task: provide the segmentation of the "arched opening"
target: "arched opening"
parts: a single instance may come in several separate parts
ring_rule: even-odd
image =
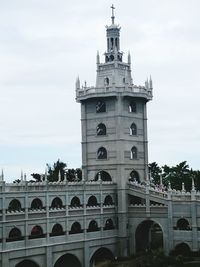
[[[177,255],[189,256],[191,252],[191,250],[188,244],[187,244],[183,242],[184,243],[177,244],[174,251],[174,254]]]
[[[18,228],[14,227],[16,228],[11,229],[10,233],[9,231],[9,236],[7,240],[7,242],[16,241],[22,240],[23,238],[21,232]]]
[[[177,230],[191,230],[191,228],[189,224],[188,220],[184,219],[186,218],[182,218],[178,220],[177,223],[177,227],[176,225]]]
[[[110,61],[113,61],[114,60],[114,56],[112,55],[110,55]]]
[[[113,201],[112,197],[109,195],[107,195],[104,200],[104,203],[102,204],[107,205],[113,205],[114,204]]]
[[[71,231],[70,229],[69,234],[72,234],[83,233],[83,229],[82,231],[81,226],[79,222],[74,222],[71,227]]]
[[[106,105],[105,101],[101,100],[98,100],[96,106],[96,112],[99,113],[106,112]]]
[[[104,85],[107,86],[109,85],[109,78],[107,76],[104,80]]]
[[[104,147],[100,147],[97,152],[97,159],[107,159],[107,151]]]
[[[98,206],[97,198],[94,196],[90,196],[88,200],[87,205],[89,207],[94,206]]]
[[[163,248],[163,233],[161,228],[158,224],[151,220],[146,220],[139,224],[136,230],[135,238],[136,240],[136,252],[143,251],[147,251],[151,249],[156,249]]]
[[[114,255],[113,254],[109,249],[102,247],[96,251],[93,255],[90,260],[90,265],[91,267],[96,266],[98,266],[99,263],[105,262],[107,261],[108,262],[114,259]]]
[[[70,207],[81,207],[80,199],[76,196],[72,198],[70,205]]]
[[[51,204],[51,208],[59,208],[59,209],[63,207],[63,205],[62,200],[58,197],[57,197],[53,199]]]
[[[14,199],[9,203],[8,210],[9,212],[14,211],[20,211],[21,209],[21,204],[19,200],[15,199]]]
[[[130,135],[137,135],[137,127],[135,123],[132,123],[130,127]]]
[[[81,264],[78,258],[75,256],[71,254],[68,254],[68,253],[64,255],[59,258],[54,265],[54,267],[64,267],[68,266],[73,267],[81,267]]]
[[[97,136],[107,135],[106,134],[106,128],[105,124],[101,123],[99,124],[98,125],[96,130]]]
[[[101,230],[100,229],[98,226],[97,222],[94,220],[92,220],[89,224],[87,231],[88,232],[93,232]]]
[[[37,225],[33,227],[31,231],[31,235],[28,237],[31,239],[37,238],[41,238],[45,236],[43,233],[43,231],[41,227]]]
[[[43,207],[42,201],[38,198],[36,198],[32,201],[31,205],[31,209],[35,210],[40,209],[44,208]]]
[[[137,148],[135,146],[131,148],[130,158],[133,159],[137,159]]]
[[[132,170],[134,171],[131,171],[129,179],[129,181],[135,181],[133,182],[137,181],[139,184],[140,180],[139,175],[137,171],[136,170]]]
[[[52,233],[51,231],[50,236],[59,236],[64,234],[64,232],[62,226],[59,224],[55,224],[52,229]]]
[[[95,181],[99,180],[99,178],[103,181],[112,181],[112,179],[109,173],[105,171],[101,171],[97,173],[95,177]]]
[[[135,101],[131,101],[129,104],[129,108],[128,106],[129,112],[136,112],[136,102]]]
[[[38,267],[40,266],[33,261],[31,260],[24,260],[22,261],[15,266],[16,267]]]
[[[110,230],[115,229],[114,224],[112,220],[113,219],[107,219],[104,227],[104,230]]]

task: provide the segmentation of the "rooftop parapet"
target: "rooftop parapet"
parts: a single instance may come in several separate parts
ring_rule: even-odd
[[[152,99],[152,89],[144,86],[128,85],[124,85],[126,86],[115,86],[95,87],[88,87],[76,88],[76,98],[77,102],[80,102],[87,99],[95,97],[103,97],[118,96],[119,93],[123,96],[128,96],[142,98],[146,99],[146,101],[148,101]]]

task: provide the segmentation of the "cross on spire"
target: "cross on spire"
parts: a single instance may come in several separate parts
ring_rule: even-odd
[[[112,24],[114,24],[114,18],[115,20],[114,11],[115,8],[113,4],[112,4],[111,8],[112,10],[112,14],[111,18],[112,20]]]

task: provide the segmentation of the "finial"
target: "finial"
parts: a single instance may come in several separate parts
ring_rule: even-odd
[[[131,59],[130,50],[128,53],[128,64],[131,64]]]
[[[99,172],[98,175],[98,181],[101,181],[101,172]]]
[[[115,20],[114,11],[115,8],[113,4],[112,5],[111,7],[112,11],[112,17],[111,15],[112,24],[114,24],[114,18]]]
[[[24,173],[24,180],[26,183],[26,177],[27,179],[26,173]]]
[[[162,187],[163,186],[162,175],[161,173],[160,175],[160,186]]]
[[[169,180],[168,185],[168,189],[170,192],[171,188],[171,182]]]
[[[21,170],[21,181],[23,181],[23,170]]]
[[[192,177],[192,189],[194,192],[195,188],[194,177]]]
[[[58,182],[61,182],[61,173],[59,169],[58,178]]]
[[[182,184],[182,192],[185,192],[185,185],[183,181]]]
[[[150,74],[149,87],[151,89],[153,89],[153,84],[152,79]]]
[[[80,89],[80,82],[79,75],[76,80],[76,88],[77,90]]]
[[[47,181],[47,168],[45,168],[45,170],[44,181]]]
[[[145,82],[145,87],[148,91],[149,87],[149,82],[147,77],[147,80]]]
[[[96,62],[97,64],[101,64],[100,63],[99,51],[97,51],[97,55]]]
[[[3,181],[4,181],[4,173],[2,168],[2,170],[0,178],[2,178],[0,180]]]

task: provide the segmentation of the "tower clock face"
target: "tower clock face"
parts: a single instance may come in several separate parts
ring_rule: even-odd
[[[107,111],[106,110],[106,105],[104,101],[99,100],[96,105],[96,112],[99,113]]]

